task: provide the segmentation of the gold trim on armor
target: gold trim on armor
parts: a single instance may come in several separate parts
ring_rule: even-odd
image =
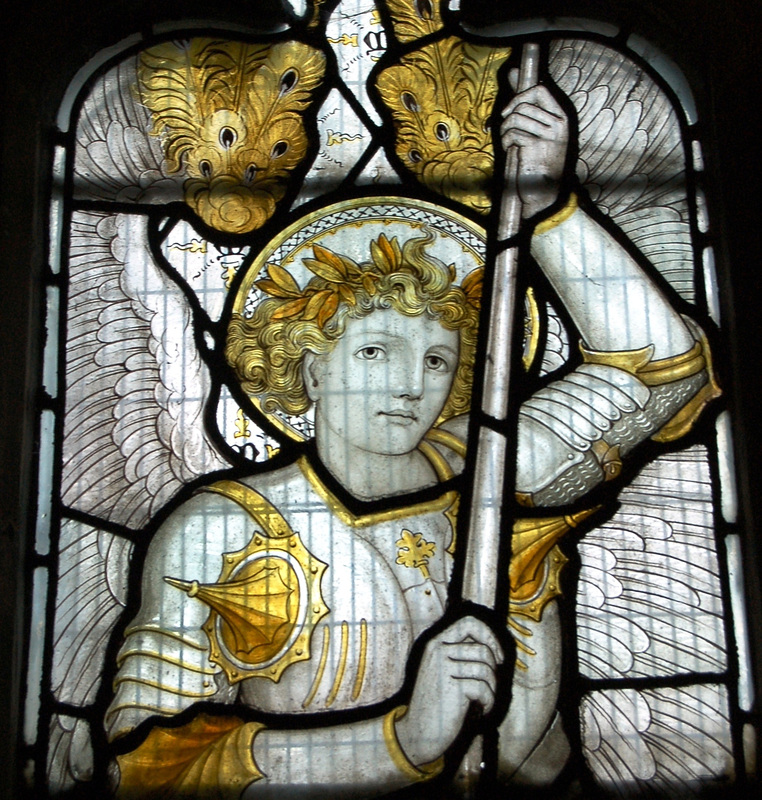
[[[709,381],[674,415],[670,421],[650,438],[658,442],[670,442],[676,440],[690,431],[706,405],[711,401],[721,396],[722,392],[716,378],[713,363],[711,349],[705,334],[699,326],[689,318],[683,317],[686,323],[700,343],[705,361]]]
[[[462,458],[466,458],[467,446],[461,439],[451,432],[437,427],[429,429],[425,436],[426,440],[443,445],[455,453]]]
[[[522,356],[522,364],[525,371],[529,371],[533,363],[536,356],[539,343],[541,326],[540,325],[540,315],[533,287],[529,286],[526,291],[525,298],[526,312],[524,337],[526,345],[526,351]]]
[[[532,630],[522,625],[513,618],[509,616],[508,621],[508,626],[514,628],[517,632],[526,637],[530,637],[534,635]]]
[[[509,569],[510,591],[509,614],[524,616],[540,622],[545,608],[552,599],[561,594],[559,577],[563,567],[568,560],[556,543],[571,529],[575,528],[598,509],[597,507],[570,515],[542,518],[522,518],[514,521],[512,541],[512,555]]]
[[[396,767],[411,781],[420,782],[429,780],[437,776],[444,767],[444,756],[439,758],[432,762],[418,766],[414,765],[403,751],[396,734],[396,722],[406,715],[408,708],[405,704],[395,708],[383,717],[383,733],[389,754]]]
[[[158,800],[169,797],[204,797],[231,798],[239,797],[245,788],[265,776],[256,765],[253,750],[255,737],[265,726],[259,723],[246,722],[234,717],[215,717],[201,713],[189,723],[178,728],[154,727],[141,745],[131,752],[117,757],[120,774],[120,781],[117,796],[118,800]]]
[[[688,317],[683,316],[683,320],[696,340],[694,346],[686,352],[664,359],[652,360],[654,345],[649,345],[638,350],[620,351],[599,351],[589,350],[580,341],[579,346],[585,363],[600,364],[624,370],[634,375],[645,385],[651,387],[659,386],[696,375],[703,370],[707,371],[708,381],[699,390],[651,439],[658,442],[672,442],[690,431],[705,406],[712,400],[721,396],[722,392],[716,379],[711,352],[707,338],[700,326]]]
[[[341,626],[341,638],[339,662],[335,678],[331,689],[325,703],[326,707],[330,707],[336,699],[343,679],[346,667],[348,652],[349,629],[347,621],[342,621]]]
[[[541,562],[542,572],[537,583],[532,585],[537,587],[536,592],[530,597],[517,599],[513,591],[510,593],[509,615],[521,615],[541,623],[544,610],[553,599],[562,594],[560,587],[560,574],[568,559],[556,544]]]
[[[360,622],[360,654],[358,664],[357,672],[351,696],[353,701],[357,699],[361,692],[364,679],[367,661],[367,621],[363,618]]]
[[[702,344],[698,342],[689,350],[684,353],[664,359],[653,360],[654,344],[636,350],[614,351],[598,351],[589,349],[580,341],[579,346],[585,363],[598,364],[617,368],[635,375],[644,385],[652,387],[658,386],[695,375],[706,367]]]
[[[313,701],[321,683],[326,667],[330,642],[330,629],[327,624],[323,629],[323,639],[320,659],[316,673],[310,690],[308,695],[302,703],[302,707],[306,709]]]
[[[553,229],[571,217],[576,211],[578,207],[578,200],[576,194],[571,193],[567,204],[560,210],[551,216],[536,225],[534,231],[534,235],[541,235]]]
[[[617,478],[620,474],[623,467],[619,444],[610,445],[602,438],[593,442],[591,446],[591,450],[598,462],[604,473],[604,481],[609,481]]]
[[[236,481],[228,480],[221,480],[209,486],[204,487],[198,491],[217,493],[235,502],[243,508],[261,527],[268,537],[281,538],[291,536],[293,531],[280,512],[263,496],[247,485]]]
[[[333,514],[337,516],[342,523],[353,528],[361,528],[392,520],[446,510],[452,503],[457,492],[449,491],[437,498],[410,506],[406,506],[362,515],[355,515],[344,506],[341,502],[322,482],[305,455],[297,459],[297,464],[316,492]]]

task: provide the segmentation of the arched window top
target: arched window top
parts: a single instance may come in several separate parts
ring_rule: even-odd
[[[722,338],[714,236],[704,198],[704,168],[696,105],[679,67],[642,37],[585,17],[460,26],[457,11],[419,0],[345,0],[334,7],[307,4],[265,30],[210,21],[157,25],[98,54],[78,72],[60,107],[53,168],[46,330],[39,426],[38,490],[32,597],[39,632],[28,654],[24,746],[35,755],[35,784],[53,795],[77,786],[101,793],[116,774],[125,792],[156,777],[156,791],[192,791],[176,758],[177,741],[221,765],[192,790],[292,780],[302,767],[297,751],[314,759],[316,787],[345,781],[362,794],[432,780],[443,789],[476,733],[492,778],[569,791],[573,780],[604,791],[686,790],[734,783],[748,757],[753,690],[743,589],[733,448],[724,382],[711,358]],[[483,729],[457,706],[464,681],[496,715]],[[516,305],[525,319],[518,334],[495,324]],[[364,767],[338,774],[334,766],[349,756]],[[424,707],[446,721],[427,728]],[[467,663],[466,674],[448,672],[450,662]],[[467,756],[461,769],[478,778]]]

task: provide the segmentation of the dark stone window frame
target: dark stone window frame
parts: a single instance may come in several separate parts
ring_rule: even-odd
[[[33,533],[27,510],[33,500],[37,394],[44,333],[41,284],[47,264],[48,203],[56,114],[73,77],[95,54],[155,22],[194,18],[234,22],[250,14],[277,14],[278,0],[245,0],[220,2],[124,0],[97,3],[32,0],[18,4],[18,19],[6,28],[1,88],[4,109],[0,150],[0,236],[4,246],[0,310],[4,340],[0,353],[0,405],[4,410],[0,443],[0,627],[6,648],[0,671],[0,718],[5,720],[6,747],[0,753],[0,785],[9,798],[25,796],[20,780],[22,764],[17,747],[23,697],[32,564],[26,561],[28,537]],[[730,389],[728,404],[733,415],[740,510],[739,526],[744,537],[747,600],[758,709],[762,690],[762,599],[760,595],[759,539],[754,522],[762,517],[762,494],[756,486],[762,465],[762,423],[758,414],[756,365],[762,364],[762,341],[757,333],[762,282],[755,269],[762,245],[755,192],[759,187],[758,123],[754,122],[762,57],[762,12],[753,0],[640,0],[567,0],[507,0],[503,2],[461,0],[465,16],[477,22],[545,15],[588,17],[614,22],[646,38],[672,57],[686,76],[696,98],[704,147],[706,190],[722,292],[726,353],[722,370]]]

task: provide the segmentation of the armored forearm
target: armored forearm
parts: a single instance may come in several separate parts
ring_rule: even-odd
[[[597,352],[582,348],[585,363],[576,370],[541,390],[521,406],[519,419],[517,489],[529,504],[537,506],[556,506],[573,502],[599,483],[616,478],[621,470],[623,458],[637,445],[649,437],[661,441],[672,441],[690,429],[706,403],[720,393],[713,374],[709,348],[699,328],[688,321],[698,339],[688,351],[672,358],[652,360],[652,348],[621,352]]]
[[[573,502],[599,483],[617,477],[622,467],[622,458],[647,437],[668,441],[686,433],[706,403],[720,393],[712,373],[709,347],[699,327],[676,312],[665,295],[614,237],[578,207],[573,194],[566,208],[536,227],[531,253],[551,283],[581,334],[584,365],[536,393],[520,408],[517,488],[529,505],[555,506]]]

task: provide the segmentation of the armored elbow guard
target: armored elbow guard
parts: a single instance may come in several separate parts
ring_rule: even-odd
[[[548,385],[523,404],[519,416],[517,491],[534,506],[555,506],[572,502],[601,482],[617,477],[622,467],[622,458],[638,444],[649,437],[659,441],[670,441],[688,433],[706,403],[720,394],[712,369],[710,352],[703,333],[688,319],[697,340],[695,346],[685,353],[667,359],[652,360],[653,346],[634,351],[598,352],[581,347],[585,363],[564,378]]]

